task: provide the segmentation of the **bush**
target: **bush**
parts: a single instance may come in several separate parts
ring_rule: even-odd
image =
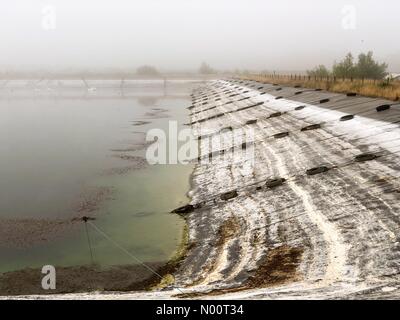
[[[328,69],[323,65],[319,65],[319,66],[312,70],[307,71],[308,76],[320,78],[325,78],[330,76],[330,73]]]
[[[374,52],[370,51],[366,54],[360,54],[358,58],[358,62],[356,66],[356,76],[360,78],[377,79],[382,79],[387,75],[386,71],[388,66],[385,62],[380,64],[373,59],[373,53]]]
[[[387,73],[386,72],[388,65],[385,63],[379,63],[373,59],[373,53],[374,52],[370,51],[366,54],[362,53],[358,56],[358,61],[355,65],[353,56],[350,52],[346,56],[341,62],[337,63],[335,61],[333,68],[333,75],[340,78],[355,78],[378,79],[383,79]]]
[[[348,53],[344,59],[341,62],[337,63],[335,61],[333,68],[333,75],[337,77],[344,78],[354,78],[356,75],[356,69],[354,65],[354,59],[352,54]]]
[[[156,68],[152,66],[146,65],[137,68],[136,73],[139,75],[151,76],[155,76],[160,74]]]
[[[202,74],[214,74],[217,72],[212,68],[207,64],[208,63],[203,62],[200,67],[199,69],[199,73]]]

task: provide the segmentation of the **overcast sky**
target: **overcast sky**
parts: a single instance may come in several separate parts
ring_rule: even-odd
[[[232,69],[236,68],[282,70],[305,70],[317,64],[331,65],[335,58],[341,58],[348,50],[357,55],[360,51],[374,50],[376,57],[389,62],[391,71],[400,71],[400,49],[399,32],[400,0],[321,1],[317,0],[96,0],[0,0],[0,66],[3,70],[40,69],[56,70],[75,69],[81,70],[118,68],[123,69],[133,69],[142,64],[152,64],[163,70],[174,69],[197,69],[202,60],[219,69]]]

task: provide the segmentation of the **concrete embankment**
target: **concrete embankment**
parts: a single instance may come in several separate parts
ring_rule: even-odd
[[[301,290],[313,290],[316,295],[342,297],[373,292],[397,294],[400,267],[399,240],[400,186],[399,182],[400,154],[400,104],[386,100],[362,97],[352,94],[341,94],[239,80],[214,82],[196,92],[192,112],[192,124],[195,135],[201,137],[200,148],[203,157],[211,155],[210,163],[197,165],[194,173],[193,204],[201,204],[200,208],[189,214],[192,248],[178,276],[182,284],[201,290],[213,290],[214,294],[237,290],[242,291],[256,287],[293,286],[287,294],[301,294]],[[224,141],[236,141],[230,137],[251,130],[253,138],[243,153],[253,150],[254,160],[232,151],[232,157],[227,156],[229,145],[209,150],[209,141],[203,137],[225,135]],[[225,201],[219,196],[233,190],[237,191],[237,196]]]
[[[194,91],[191,112],[191,123],[195,136],[199,137],[200,159],[208,159],[197,164],[193,174],[191,195],[193,207],[187,215],[189,230],[189,251],[175,276],[176,284],[181,290],[117,295],[86,295],[81,298],[155,298],[176,297],[273,298],[398,298],[400,285],[400,255],[399,251],[400,205],[400,105],[392,101],[335,93],[237,80],[221,80],[210,82]],[[239,138],[252,137],[238,148],[232,148]],[[210,145],[210,136],[221,142]]]

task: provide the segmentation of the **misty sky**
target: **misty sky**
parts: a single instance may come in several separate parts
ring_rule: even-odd
[[[348,50],[357,55],[360,51],[374,50],[376,58],[389,62],[391,71],[400,71],[400,41],[398,41],[400,1],[396,0],[323,1],[318,0],[112,0],[0,0],[0,68],[8,70],[58,70],[75,69],[79,70],[134,69],[141,64],[152,64],[163,70],[180,69],[197,69],[203,60],[220,69],[233,69],[237,68],[279,70],[306,70],[318,64],[331,65],[334,59],[341,58]],[[353,13],[351,8],[355,8],[355,21]]]

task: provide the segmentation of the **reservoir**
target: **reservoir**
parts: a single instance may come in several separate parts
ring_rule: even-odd
[[[28,269],[39,269],[43,266],[70,267],[93,265],[101,269],[117,266],[131,265],[136,262],[129,255],[120,250],[101,234],[92,228],[86,233],[81,217],[88,216],[95,225],[114,241],[142,261],[153,263],[167,262],[175,253],[182,241],[185,223],[181,217],[169,213],[172,209],[188,203],[187,195],[193,165],[149,165],[144,157],[149,143],[145,140],[148,129],[159,128],[168,133],[168,121],[177,120],[179,130],[188,119],[189,94],[196,81],[172,80],[166,82],[155,80],[14,80],[4,84],[0,92],[0,273]]]

